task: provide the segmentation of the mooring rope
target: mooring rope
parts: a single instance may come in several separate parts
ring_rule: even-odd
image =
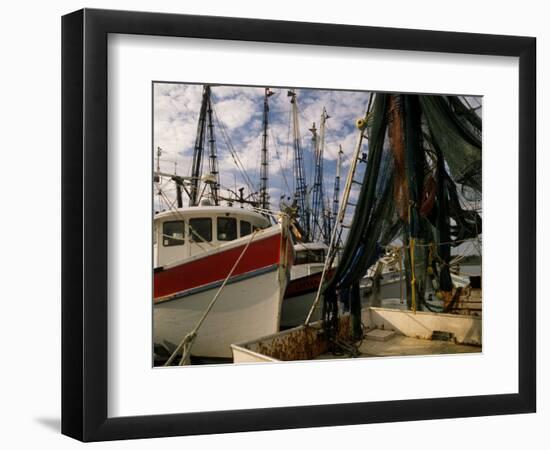
[[[179,363],[180,366],[184,365],[190,353],[193,344],[200,328],[219,297],[224,288],[252,242],[258,231],[258,229],[252,233],[250,238],[245,247],[239,256],[209,305],[192,331],[187,333],[176,349],[171,355],[164,365],[169,367],[181,349],[184,348],[181,359]]]

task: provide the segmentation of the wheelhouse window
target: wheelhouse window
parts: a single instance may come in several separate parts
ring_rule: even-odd
[[[318,249],[314,250],[308,249],[300,250],[296,252],[294,264],[299,265],[299,264],[316,263],[324,263],[325,253],[324,249]]]
[[[240,236],[242,237],[251,234],[252,230],[251,224],[250,222],[241,220],[240,223]]]
[[[237,238],[237,222],[235,218],[225,217],[219,217],[217,220],[217,239],[220,241],[229,241],[233,240]]]
[[[189,232],[191,242],[212,242],[212,218],[192,218],[188,220],[190,229]]]
[[[182,245],[185,243],[184,236],[184,221],[169,221],[163,223],[163,244],[165,247]]]

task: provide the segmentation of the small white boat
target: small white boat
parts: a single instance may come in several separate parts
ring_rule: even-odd
[[[177,209],[161,213],[154,217],[154,310],[153,319],[154,343],[163,345],[170,351],[174,350],[201,319],[218,291],[227,278],[227,282],[198,332],[190,353],[194,356],[231,358],[231,344],[279,331],[281,304],[290,274],[293,258],[293,249],[286,219],[282,218],[276,225],[271,225],[267,218],[256,212],[236,207],[212,206],[199,206]]]
[[[361,281],[360,285],[362,292],[364,305],[377,306],[396,309],[407,309],[406,295],[407,289],[407,283],[404,272],[391,265],[384,267],[380,274],[381,279],[376,290],[374,288],[374,280],[376,276],[376,263],[368,271]],[[454,288],[461,288],[461,293],[452,309],[454,313],[463,314],[481,315],[482,306],[480,286],[472,285],[472,278],[467,275],[461,275],[451,272],[451,278]],[[440,311],[445,310],[452,298],[440,299],[433,287],[429,284],[426,288],[426,305]]]

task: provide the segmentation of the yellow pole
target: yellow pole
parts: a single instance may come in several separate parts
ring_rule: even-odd
[[[403,268],[404,249],[404,245],[403,244],[403,248],[399,248],[398,262],[399,266],[400,288],[400,303],[403,304],[404,302],[404,289],[403,282],[404,276],[406,279],[405,274]]]
[[[412,293],[411,291],[412,299],[412,309],[415,314],[416,312],[416,294],[415,285],[416,281],[415,276],[415,267],[414,256],[415,238],[410,238],[409,246],[411,265],[411,287]]]

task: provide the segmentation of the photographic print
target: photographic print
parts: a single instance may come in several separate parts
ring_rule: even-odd
[[[153,300],[153,363],[154,367],[217,364],[479,353],[482,349],[482,97],[336,90],[285,86],[244,86],[157,81],[152,83]]]
[[[532,37],[228,17],[85,9],[62,16],[62,434],[84,441],[129,439],[532,413],[536,411],[536,39]],[[371,383],[376,389],[340,389],[347,380]],[[404,373],[424,382],[402,383]],[[336,382],[337,389],[326,389],[327,379]]]

